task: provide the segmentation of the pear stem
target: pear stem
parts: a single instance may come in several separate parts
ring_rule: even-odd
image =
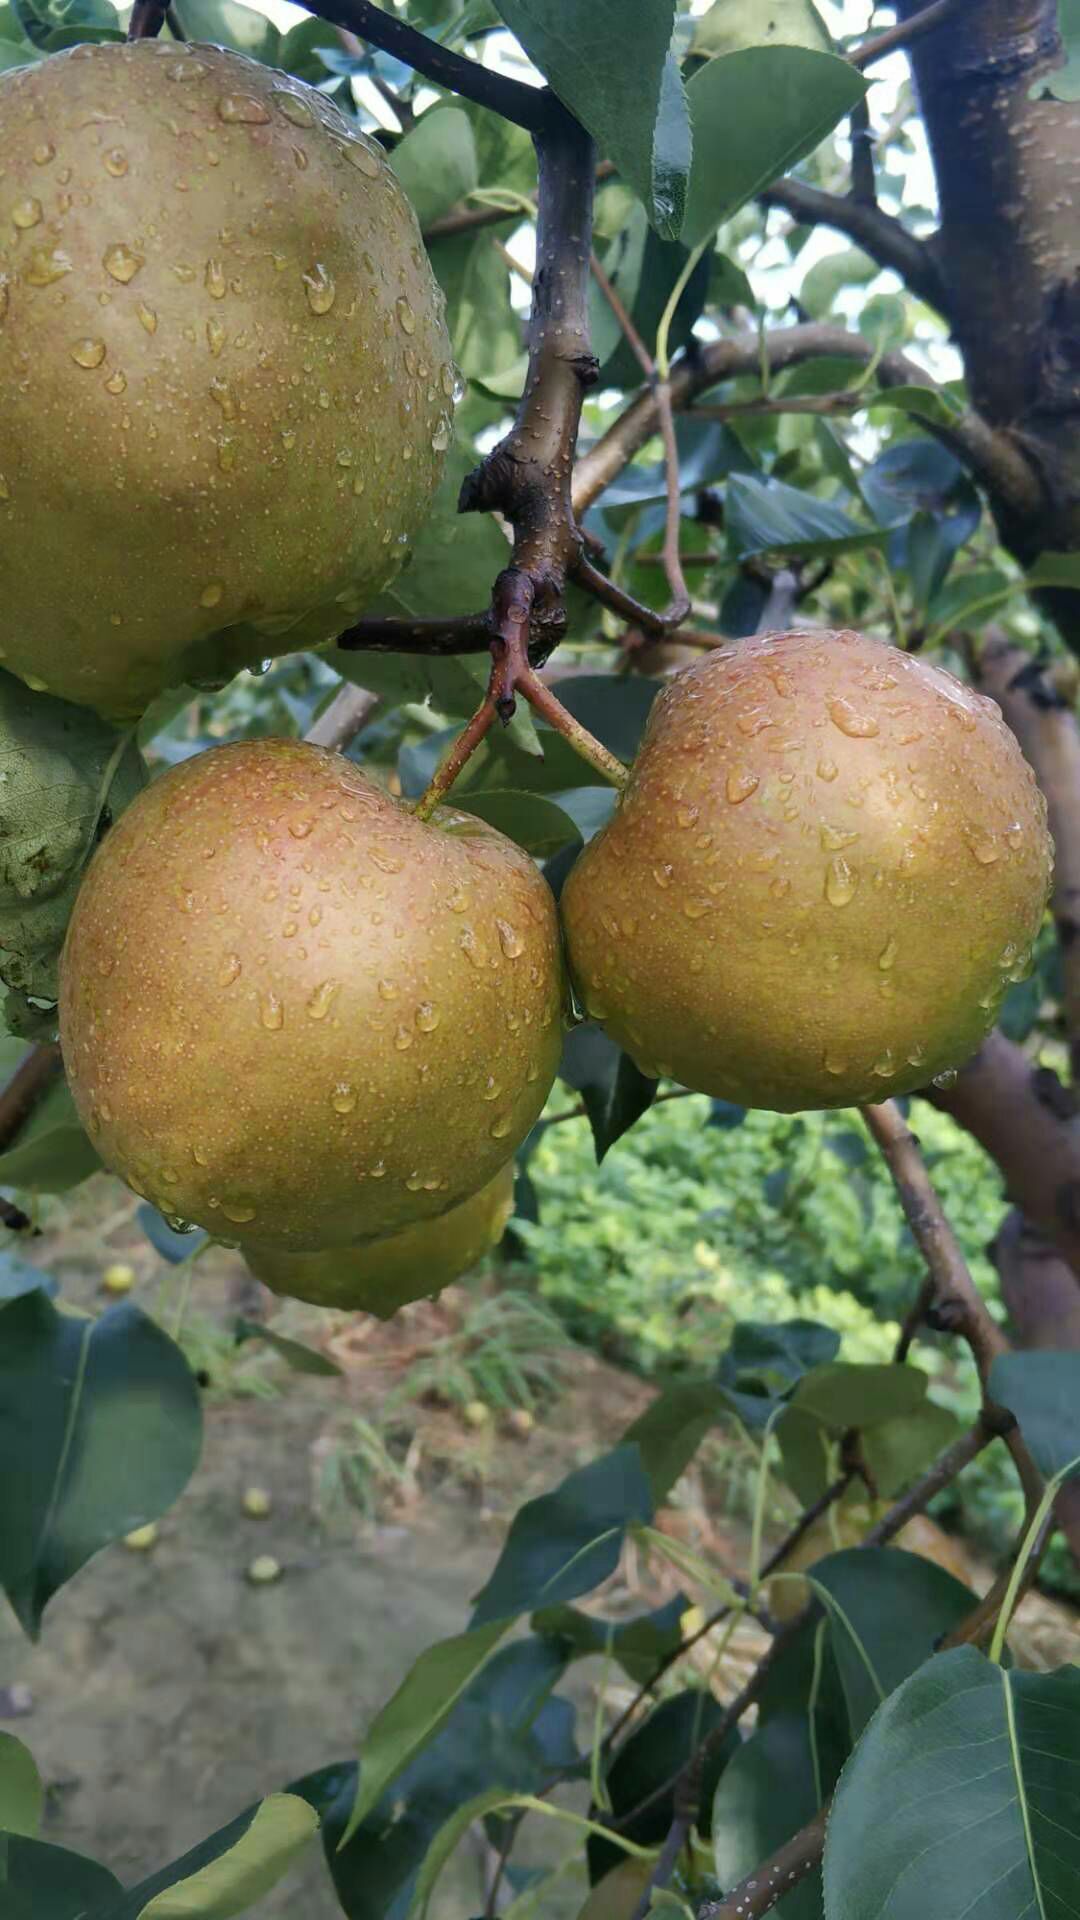
[[[531,666],[527,666],[517,680],[517,688],[533,709],[551,728],[563,736],[583,760],[619,791],[625,789],[630,777],[628,768],[569,712],[553,691],[544,684]]]

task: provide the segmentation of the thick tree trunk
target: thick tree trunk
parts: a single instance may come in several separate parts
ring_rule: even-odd
[[[1055,0],[971,0],[941,27],[913,44],[911,58],[936,172],[941,212],[940,230],[931,243],[974,404],[989,422],[1014,434],[1043,481],[1046,501],[1038,515],[1018,515],[1001,501],[994,502],[1004,541],[1026,565],[1041,551],[1080,551],[1080,106],[1050,99],[1045,84],[1062,61]],[[1080,650],[1080,592],[1056,590],[1046,601],[1070,643]],[[898,13],[907,20],[923,10],[926,0],[898,0]]]

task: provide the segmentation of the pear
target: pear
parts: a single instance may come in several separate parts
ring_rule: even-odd
[[[379,1238],[443,1214],[492,1181],[541,1113],[558,1064],[565,993],[555,901],[536,865],[516,845],[475,818],[447,809],[423,823],[341,755],[301,742],[263,740],[214,748],[171,769],[145,789],[100,846],[76,902],[61,963],[60,1032],[65,1064],[78,1111],[103,1162],[164,1212],[241,1246],[307,1253]]]
[[[276,1293],[319,1305],[391,1318],[403,1305],[436,1292],[473,1268],[500,1240],[514,1207],[514,1164],[511,1160],[486,1186],[436,1219],[423,1220],[387,1238],[360,1247],[331,1249],[312,1254],[292,1254],[252,1248],[246,1256],[251,1273]]]
[[[382,152],[315,89],[223,48],[149,41],[81,45],[0,77],[0,145],[4,166],[0,253],[0,517],[6,665],[28,682],[115,718],[136,716],[161,689],[185,681],[218,683],[260,658],[318,644],[339,633],[396,572],[427,513],[450,438],[455,377],[437,289],[411,208]]]
[[[58,961],[68,921],[87,861],[97,842],[146,782],[146,769],[133,736],[121,734],[82,707],[32,692],[15,676],[0,671],[0,977],[9,988],[3,1015],[10,1030],[29,1033],[56,1025],[48,1008],[56,1002]]]
[[[656,700],[628,785],[611,820],[573,867],[560,899],[571,971],[584,1005],[646,1072],[733,1102],[787,1111],[880,1100],[924,1085],[969,1057],[989,1030],[1008,984],[1025,975],[1045,908],[1053,860],[1044,800],[996,705],[925,661],[852,631],[771,633],[718,649],[675,679]]]

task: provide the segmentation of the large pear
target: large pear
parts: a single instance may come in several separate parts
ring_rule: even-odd
[[[136,715],[163,686],[224,678],[261,657],[319,643],[341,631],[398,569],[430,503],[450,436],[454,379],[441,303],[412,210],[381,151],[320,94],[288,76],[221,48],[146,41],[83,45],[0,77],[0,626],[4,663],[28,682],[115,718]]]
[[[60,1041],[79,1114],[105,1163],[167,1214],[199,1224],[237,1244],[298,1251],[353,1245],[440,1215],[488,1183],[516,1149],[544,1106],[560,1056],[564,985],[554,898],[536,866],[518,847],[474,818],[450,810],[424,824],[341,756],[309,745],[272,740],[216,748],[165,773],[128,809],[96,854],[77,901],[61,962]]]
[[[329,1249],[316,1253],[300,1254],[251,1248],[246,1262],[254,1275],[276,1293],[326,1307],[366,1312],[388,1320],[405,1304],[434,1294],[470,1270],[498,1243],[514,1208],[514,1162],[510,1162],[483,1188],[435,1220],[423,1220],[387,1238],[358,1247]]]
[[[787,1111],[877,1100],[921,1086],[969,1057],[990,1028],[1005,990],[1027,967],[1046,904],[1052,857],[1044,800],[996,705],[930,664],[851,631],[767,634],[719,649],[680,676],[657,698],[631,778],[611,822],[578,859],[562,894],[562,909],[572,973],[588,1010],[646,1071],[733,1102]]]

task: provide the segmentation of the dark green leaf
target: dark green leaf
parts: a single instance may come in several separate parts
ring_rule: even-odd
[[[641,1073],[632,1060],[597,1025],[587,1022],[572,1029],[565,1038],[558,1076],[580,1093],[592,1129],[597,1160],[601,1162],[608,1151],[652,1104],[659,1083]]]
[[[531,1624],[537,1633],[568,1643],[578,1658],[605,1654],[619,1663],[630,1678],[640,1685],[650,1677],[663,1659],[681,1645],[683,1636],[682,1619],[690,1604],[684,1594],[678,1593],[653,1611],[622,1621],[606,1620],[566,1605],[543,1609],[532,1616]]]
[[[866,82],[848,62],[830,53],[789,46],[759,46],[732,52],[710,61],[691,78],[687,90],[693,133],[693,162],[681,239],[691,247],[701,242],[744,203],[812,150],[866,93]]]
[[[556,1489],[523,1505],[514,1517],[496,1567],[477,1598],[472,1622],[473,1632],[521,1613],[566,1602],[600,1585],[616,1568],[628,1526],[649,1523],[654,1514],[649,1485],[637,1446],[624,1444],[568,1475]]]
[[[394,149],[390,161],[409,198],[422,228],[426,228],[477,187],[479,176],[475,139],[469,114],[455,106],[440,106],[428,109]]]
[[[490,824],[537,858],[545,858],[568,844],[579,844],[581,837],[573,820],[554,800],[540,794],[474,787],[462,800],[463,807],[470,813]]]
[[[619,797],[615,789],[609,787],[579,786],[560,791],[554,796],[563,812],[572,820],[583,842],[587,842],[609,822]]]
[[[688,250],[678,243],[662,241],[648,222],[643,206],[635,202],[629,216],[601,256],[601,263],[631,318],[638,334],[651,349],[669,298],[688,260]],[[590,321],[593,347],[601,363],[601,379],[605,385],[629,388],[639,385],[645,375],[626,339],[622,324],[595,280],[590,286]],[[669,354],[684,347],[701,312],[709,285],[710,263],[704,256],[690,277],[678,301],[669,330]]]
[[[233,1322],[237,1344],[250,1339],[263,1343],[279,1355],[295,1371],[308,1374],[336,1376],[341,1375],[343,1369],[326,1355],[297,1341],[277,1333],[270,1328],[240,1316]]]
[[[183,0],[184,28],[188,38],[228,47],[273,66],[281,65],[279,54],[281,38],[278,30],[264,14],[235,0]]]
[[[554,690],[567,710],[622,761],[631,761],[636,754],[653,703],[661,689],[661,683],[640,676],[618,677],[608,674],[585,674],[554,681]],[[579,767],[583,772],[587,764],[579,759]]]
[[[686,105],[677,70],[667,59],[676,15],[673,0],[497,0],[499,12],[560,98],[593,134],[603,156],[612,160],[644,202],[658,231],[668,237],[677,236],[682,219],[688,163]]]
[[[201,1412],[195,1379],[177,1347],[147,1316],[129,1302],[110,1308],[97,1322],[59,1313],[40,1290],[0,1307],[0,1580],[24,1628],[36,1636],[44,1607],[54,1592],[104,1545],[160,1515],[180,1494],[197,1462],[201,1443]]]
[[[732,1888],[812,1818],[834,1787],[845,1755],[813,1739],[807,1716],[783,1713],[770,1719],[737,1748],[719,1782],[712,1806],[712,1835],[716,1874],[722,1888]],[[822,1894],[820,1868],[774,1907],[779,1920],[820,1920]]]
[[[736,1129],[743,1124],[747,1116],[748,1109],[730,1101],[714,1098],[710,1104],[710,1112],[707,1124],[725,1131]]]
[[[1053,1673],[1003,1672],[970,1647],[939,1655],[913,1676],[878,1712],[842,1776],[829,1822],[824,1861],[825,1920],[879,1915],[892,1920],[957,1920],[965,1914],[984,1920],[1021,1920],[1022,1915],[1068,1920],[1080,1910],[1080,1806],[1075,1787],[1080,1737],[1080,1670],[1068,1667]]]
[[[694,1457],[705,1435],[728,1411],[722,1391],[707,1383],[685,1383],[670,1387],[658,1394],[648,1408],[623,1434],[623,1442],[637,1444],[650,1483],[654,1508],[659,1509]]]
[[[173,1862],[116,1899],[101,1901],[86,1920],[209,1920],[224,1920],[248,1911],[287,1874],[300,1854],[308,1847],[318,1828],[318,1815],[307,1800],[289,1792],[269,1796]]]
[[[23,1191],[60,1194],[79,1184],[100,1168],[100,1161],[77,1117],[71,1096],[65,1084],[61,1081],[56,1083],[39,1103],[12,1146],[0,1154],[0,1186]]]
[[[993,1399],[1014,1413],[1030,1450],[1043,1474],[1050,1478],[1075,1464],[1080,1456],[1080,1352],[1037,1351],[1006,1353],[993,1363],[989,1390]]]
[[[891,1693],[932,1655],[939,1640],[970,1612],[976,1599],[971,1590],[927,1557],[890,1548],[850,1548],[828,1555],[808,1569],[814,1581],[826,1589],[841,1611],[828,1608],[830,1640],[844,1690],[853,1740],[858,1738],[883,1697]]]
[[[716,1379],[724,1394],[725,1401],[751,1430],[761,1430],[795,1384],[810,1370],[829,1363],[840,1347],[839,1337],[834,1331],[809,1320],[795,1319],[780,1323],[738,1322],[733,1331],[730,1346],[717,1367]]]
[[[58,1292],[56,1282],[49,1274],[5,1251],[0,1249],[0,1303],[14,1299],[39,1288],[52,1297]]]
[[[95,1903],[121,1892],[120,1884],[106,1868],[87,1858],[63,1848],[21,1836],[0,1833],[0,1908],[4,1920],[86,1920]]]
[[[957,1417],[928,1398],[919,1408],[898,1418],[864,1430],[861,1439],[861,1449],[875,1486],[883,1499],[891,1499],[928,1467],[937,1456],[958,1437],[961,1424]]]
[[[731,553],[739,559],[763,552],[777,551],[793,555],[826,555],[883,545],[887,536],[882,528],[867,529],[831,500],[824,500],[778,481],[763,482],[751,476],[735,474],[729,479],[726,495],[726,531]]]
[[[608,1771],[606,1781],[614,1817],[622,1821],[677,1775],[723,1718],[723,1708],[707,1690],[692,1687],[663,1701],[626,1741]],[[636,1844],[650,1846],[664,1839],[673,1818],[673,1790],[667,1791],[619,1829]],[[707,1839],[710,1829],[710,1810],[718,1781],[741,1742],[737,1731],[733,1728],[708,1758],[701,1785],[702,1831]],[[626,1856],[614,1843],[592,1835],[587,1846],[590,1878],[594,1884]]]
[[[839,1434],[849,1428],[868,1428],[919,1410],[926,1396],[927,1376],[912,1365],[856,1364],[834,1362],[808,1370],[797,1386],[791,1404],[802,1412],[811,1414],[830,1430]]]
[[[433,269],[447,299],[447,321],[456,362],[468,379],[484,382],[515,367],[522,358],[522,325],[510,301],[510,272],[490,232],[483,230],[435,240],[429,250]]]

